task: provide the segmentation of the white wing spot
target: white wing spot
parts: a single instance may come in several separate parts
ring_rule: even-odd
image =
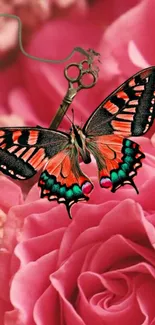
[[[24,179],[26,178],[18,174],[16,174],[16,177],[20,179]]]
[[[66,201],[65,200],[64,198],[63,198],[61,198],[57,201],[61,203]]]
[[[8,169],[7,168],[5,165],[1,165],[0,167],[4,169]]]
[[[14,171],[12,170],[8,170],[11,175],[14,175]]]
[[[51,201],[52,200],[57,199],[57,196],[51,195],[53,196],[50,196]]]

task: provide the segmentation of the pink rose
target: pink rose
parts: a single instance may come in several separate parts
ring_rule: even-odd
[[[11,276],[11,261],[13,250],[13,246],[10,240],[14,231],[16,232],[16,223],[12,224],[6,229],[7,221],[9,212],[13,206],[20,206],[23,202],[22,193],[20,188],[15,184],[7,178],[3,176],[0,176],[0,324],[3,325],[4,323],[4,316],[5,312],[12,309],[10,301],[9,292],[9,283]],[[18,219],[18,227],[19,225],[20,219]],[[15,243],[17,242],[15,239]]]
[[[0,284],[7,288],[7,294],[4,298],[1,290],[1,300],[9,302],[9,293],[13,310],[5,313],[5,325],[28,325],[39,324],[43,325],[74,324],[78,325],[106,324],[133,324],[138,325],[153,324],[155,316],[154,306],[155,266],[155,260],[154,245],[155,241],[154,218],[155,203],[153,199],[155,184],[155,149],[150,140],[143,137],[139,141],[146,155],[143,166],[139,171],[135,181],[140,192],[138,196],[132,187],[126,186],[121,188],[114,194],[99,187],[96,175],[96,166],[93,162],[89,169],[89,175],[94,182],[95,188],[88,203],[79,203],[72,209],[73,221],[69,220],[65,207],[56,203],[50,202],[45,199],[39,199],[39,191],[36,184],[29,193],[24,203],[18,204],[8,210],[7,219],[4,228],[3,250],[9,251],[9,262],[10,268],[5,266],[2,270],[1,276],[4,282]],[[83,165],[83,170],[88,173],[87,165]]]

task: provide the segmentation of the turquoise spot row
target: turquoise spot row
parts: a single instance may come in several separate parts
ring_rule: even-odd
[[[122,152],[123,154],[122,160],[123,162],[119,164],[119,168],[116,169],[111,171],[110,176],[111,180],[113,184],[113,191],[117,186],[118,185],[123,184],[123,182],[130,179],[129,173],[132,171],[135,171],[135,167],[134,166],[136,162],[140,163],[140,159],[141,159],[143,155],[140,151],[139,149],[139,145],[134,143],[134,142],[128,139],[124,139],[123,142]],[[138,153],[142,154],[138,157],[136,157],[137,153]]]
[[[50,190],[50,195],[57,195],[58,197],[62,197],[66,199],[67,200],[71,200],[75,198],[83,197],[83,193],[81,189],[78,184],[74,184],[69,188],[66,187],[66,185],[62,185],[58,182],[56,181],[56,177],[54,176],[48,175],[46,171],[41,174],[40,179],[45,182],[44,188],[48,190]]]

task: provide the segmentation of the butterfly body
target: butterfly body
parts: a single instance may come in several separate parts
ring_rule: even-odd
[[[155,67],[150,67],[139,72],[125,82],[101,103],[82,128],[72,123],[71,128],[69,133],[59,131],[40,127],[0,128],[0,170],[13,178],[22,180],[30,178],[42,169],[38,184],[41,189],[41,197],[46,197],[50,200],[56,200],[60,203],[65,203],[69,215],[71,218],[70,209],[73,204],[79,201],[88,201],[93,185],[90,179],[81,170],[79,160],[80,162],[80,156],[85,164],[90,164],[92,155],[95,158],[98,170],[99,183],[102,188],[109,189],[114,192],[120,187],[126,184],[132,185],[138,193],[137,188],[133,180],[137,173],[137,169],[142,166],[142,160],[145,156],[138,144],[128,138],[131,136],[139,136],[145,134],[151,126],[155,117]]]
[[[89,153],[88,147],[88,143],[87,145],[88,140],[82,129],[77,125],[72,124],[71,130],[70,133],[70,141],[73,146],[73,148],[75,147],[85,164],[87,164],[91,162],[90,151]]]

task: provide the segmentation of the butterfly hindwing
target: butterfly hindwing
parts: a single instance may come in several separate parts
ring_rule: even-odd
[[[40,176],[39,185],[41,188],[41,197],[46,197],[50,200],[56,200],[60,203],[65,203],[70,218],[71,218],[70,209],[73,204],[79,201],[86,201],[89,199],[89,195],[88,195],[91,191],[93,187],[92,183],[90,181],[82,172],[79,165],[76,150],[74,150],[74,153],[68,150],[64,150],[52,157],[48,162]]]
[[[98,166],[99,176],[99,182],[101,187],[111,189],[112,192],[114,192],[121,186],[127,184],[131,184],[135,189],[138,193],[136,186],[133,181],[133,177],[137,174],[137,169],[141,167],[142,165],[141,161],[145,156],[141,150],[140,146],[136,143],[128,139],[121,136],[113,135],[103,136],[94,137],[94,140],[90,141],[89,148],[96,160]]]
[[[122,159],[120,163],[119,164],[118,168],[110,171],[110,178],[112,182],[113,186],[112,187],[112,192],[114,192],[121,186],[125,184],[131,184],[135,189],[138,194],[138,190],[136,186],[133,181],[133,177],[137,175],[137,169],[143,166],[141,160],[145,158],[145,156],[140,147],[137,143],[134,142],[129,139],[124,138],[123,140],[122,149]]]
[[[68,136],[64,133],[43,128],[35,127],[37,128],[28,128],[24,127],[18,128],[0,128],[0,170],[4,173],[15,179],[23,180],[30,178],[47,163],[50,158],[65,147],[68,143]]]
[[[100,104],[98,108],[95,110],[86,123],[83,129],[84,133],[90,136],[93,135],[101,135],[116,134],[121,135],[125,137],[134,136],[138,136],[142,135],[147,132],[152,124],[155,117],[155,67],[149,67],[139,72],[129,79],[118,88]]]

